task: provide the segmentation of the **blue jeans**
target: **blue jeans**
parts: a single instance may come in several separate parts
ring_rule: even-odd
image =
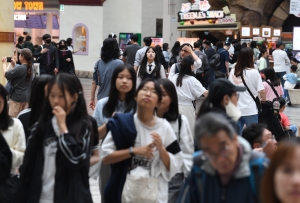
[[[292,130],[292,131],[296,136],[297,130],[297,126],[295,125],[290,125],[290,130]]]
[[[237,123],[238,125],[239,131],[239,135],[242,135],[242,130],[243,132],[244,125],[249,126],[249,125],[258,123],[258,114],[254,115],[248,116],[243,116],[239,119]]]
[[[285,79],[284,81],[283,77],[286,73],[286,71],[284,72],[276,72],[276,76],[277,76],[279,80],[280,78],[280,81],[283,88],[284,86]]]
[[[288,99],[290,102],[289,94],[287,89],[283,89],[284,91],[284,99]]]

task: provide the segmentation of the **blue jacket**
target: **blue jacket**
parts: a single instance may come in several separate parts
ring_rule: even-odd
[[[249,144],[243,138],[239,137],[239,144],[244,148],[244,152],[240,166],[234,176],[226,186],[222,185],[216,172],[212,167],[207,159],[203,159],[203,154],[199,153],[194,159],[194,165],[188,178],[182,188],[180,196],[177,203],[248,203],[255,203],[259,202],[258,194],[261,177],[267,165],[267,160],[262,153],[253,152]]]
[[[120,150],[127,149],[134,146],[135,138],[136,140],[137,132],[135,126],[133,117],[133,113],[125,113],[123,114],[117,114],[112,118],[111,118],[107,124],[107,131],[111,131],[112,137],[116,146],[116,150]],[[111,165],[111,175],[105,188],[104,195],[105,203],[121,203],[121,197],[124,185],[126,180],[127,171],[131,164],[132,158],[119,162]]]

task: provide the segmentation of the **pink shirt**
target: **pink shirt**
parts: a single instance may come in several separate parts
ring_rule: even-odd
[[[290,126],[290,122],[287,116],[284,114],[280,112],[279,115],[280,113],[281,120],[282,121],[280,121],[284,129],[285,128],[287,127]]]
[[[266,94],[266,99],[270,101],[274,101],[272,100],[277,97],[270,85],[266,82],[263,82],[263,84]],[[285,93],[283,93],[283,89],[281,85],[277,86],[274,87],[277,92],[279,96],[281,96]]]

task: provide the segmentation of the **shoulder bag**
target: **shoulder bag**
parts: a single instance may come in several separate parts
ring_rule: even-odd
[[[277,98],[279,97],[278,93],[274,87],[270,82],[266,80],[265,82],[268,83],[270,87],[271,87]]]
[[[243,73],[241,74],[241,78],[242,80],[244,85],[249,93],[256,104],[258,111],[258,113],[261,113],[262,111],[262,106],[259,98],[257,96],[256,99],[245,82],[244,78],[243,77]]]

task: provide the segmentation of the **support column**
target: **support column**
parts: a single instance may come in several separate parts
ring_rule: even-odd
[[[1,60],[3,56],[13,56],[14,52],[14,43],[10,41],[12,41],[12,33],[14,32],[14,1],[1,1],[0,12],[0,22],[1,20],[0,27],[0,56]],[[2,61],[0,64],[0,82],[3,86],[5,82],[5,81],[2,68]],[[11,34],[7,34],[7,32],[10,32]]]
[[[46,28],[46,33],[51,35],[52,38],[53,21],[53,14],[51,13],[47,13]]]

